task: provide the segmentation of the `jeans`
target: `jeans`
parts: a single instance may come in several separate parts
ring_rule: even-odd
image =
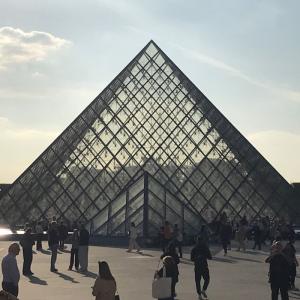
[[[14,283],[10,282],[2,282],[2,289],[7,292],[8,292],[13,295],[17,297],[18,295],[18,286],[15,286]]]
[[[209,284],[210,280],[209,270],[208,267],[202,267],[204,268],[196,267],[195,270],[195,277],[196,289],[199,296],[201,293],[201,278],[203,278],[204,279],[203,290],[206,291]]]
[[[51,246],[50,247],[52,253],[51,254],[51,270],[54,270],[55,269],[55,265],[57,258],[58,244],[55,244]]]

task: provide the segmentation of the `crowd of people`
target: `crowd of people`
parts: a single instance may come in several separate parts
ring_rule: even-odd
[[[295,234],[292,227],[281,220],[266,218],[260,219],[250,224],[245,216],[236,223],[231,222],[226,215],[222,214],[218,222],[210,227],[202,225],[195,238],[195,244],[190,251],[190,259],[194,264],[194,270],[195,286],[199,299],[207,299],[207,291],[210,281],[210,275],[208,261],[213,259],[210,249],[210,244],[218,240],[223,248],[225,256],[231,248],[231,242],[234,238],[237,243],[237,251],[246,251],[248,241],[253,244],[251,248],[260,250],[263,244],[270,249],[270,253],[265,262],[270,264],[269,273],[269,280],[271,288],[272,300],[278,299],[279,290],[282,300],[289,300],[288,289],[295,290],[296,268],[298,264],[294,243],[295,239]],[[19,243],[12,243],[8,250],[8,254],[2,259],[2,270],[3,276],[2,289],[18,297],[18,284],[20,276],[16,258],[22,248],[23,255],[23,267],[22,272],[24,276],[32,276],[33,247],[36,243],[36,251],[43,251],[43,241],[44,230],[41,223],[36,223],[34,235],[32,228],[26,223],[24,234]],[[164,300],[173,300],[176,296],[176,285],[179,280],[179,268],[180,260],[183,256],[182,248],[184,241],[185,235],[178,225],[165,221],[159,232],[159,239],[162,252],[160,258],[163,266],[156,271],[155,278],[167,277],[171,279],[170,294],[168,298],[160,298]],[[74,270],[85,273],[88,269],[88,249],[90,235],[82,223],[73,227],[69,240],[71,245],[69,270]],[[93,287],[92,294],[99,300],[114,300],[117,292],[116,281],[111,272],[107,262],[103,261],[99,263],[99,274]],[[59,250],[64,250],[68,232],[66,225],[62,222],[58,223],[55,217],[49,223],[47,231],[48,239],[48,246],[51,251],[50,272],[58,272],[56,265],[57,254]],[[134,248],[138,253],[142,253],[140,245],[137,240],[139,235],[135,222],[131,222],[129,232],[129,243],[127,252],[131,252]],[[283,239],[287,241],[286,245],[282,244]]]

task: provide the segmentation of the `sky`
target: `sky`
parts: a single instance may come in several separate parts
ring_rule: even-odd
[[[231,122],[278,171],[289,182],[300,182],[300,161],[299,157],[300,141],[300,23],[299,18],[300,0],[253,0],[249,1],[233,0],[191,0],[187,1],[171,0],[50,0],[46,1],[26,0],[0,0],[0,183],[12,183],[82,111],[150,40],[154,40],[161,48]]]

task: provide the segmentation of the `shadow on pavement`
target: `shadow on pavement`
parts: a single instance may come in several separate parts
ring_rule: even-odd
[[[232,263],[237,263],[236,261],[229,258],[223,257],[225,258],[221,257],[213,257],[213,259],[211,260],[219,262]]]
[[[252,262],[257,263],[262,263],[262,261],[257,260],[248,258],[236,257],[231,255],[227,256],[232,259],[237,260]]]
[[[83,277],[86,277],[95,278],[93,279],[97,278],[98,274],[95,273],[90,271],[88,271],[84,273],[81,273],[85,276]]]
[[[74,279],[74,278],[70,276],[60,272],[56,272],[56,274],[60,275],[58,276],[64,279],[65,280],[69,281],[73,283],[80,283]]]
[[[42,254],[51,255],[51,251],[43,249],[40,250],[40,251]]]
[[[33,284],[46,285],[48,285],[47,281],[41,279],[35,276],[29,276],[28,279],[29,277],[29,282]]]

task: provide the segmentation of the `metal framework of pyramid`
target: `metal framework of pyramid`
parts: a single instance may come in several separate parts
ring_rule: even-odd
[[[150,41],[124,69],[33,163],[11,186],[0,199],[0,223],[7,223],[13,226],[34,220],[40,220],[56,216],[69,222],[81,221],[92,228],[93,233],[109,236],[121,236],[126,234],[130,222],[135,221],[145,236],[155,236],[165,220],[178,224],[188,235],[198,231],[200,224],[214,222],[224,210],[230,219],[237,220],[245,215],[251,220],[264,215],[289,217],[288,203],[292,192],[291,187],[284,179],[255,149],[183,73],[153,41]]]

